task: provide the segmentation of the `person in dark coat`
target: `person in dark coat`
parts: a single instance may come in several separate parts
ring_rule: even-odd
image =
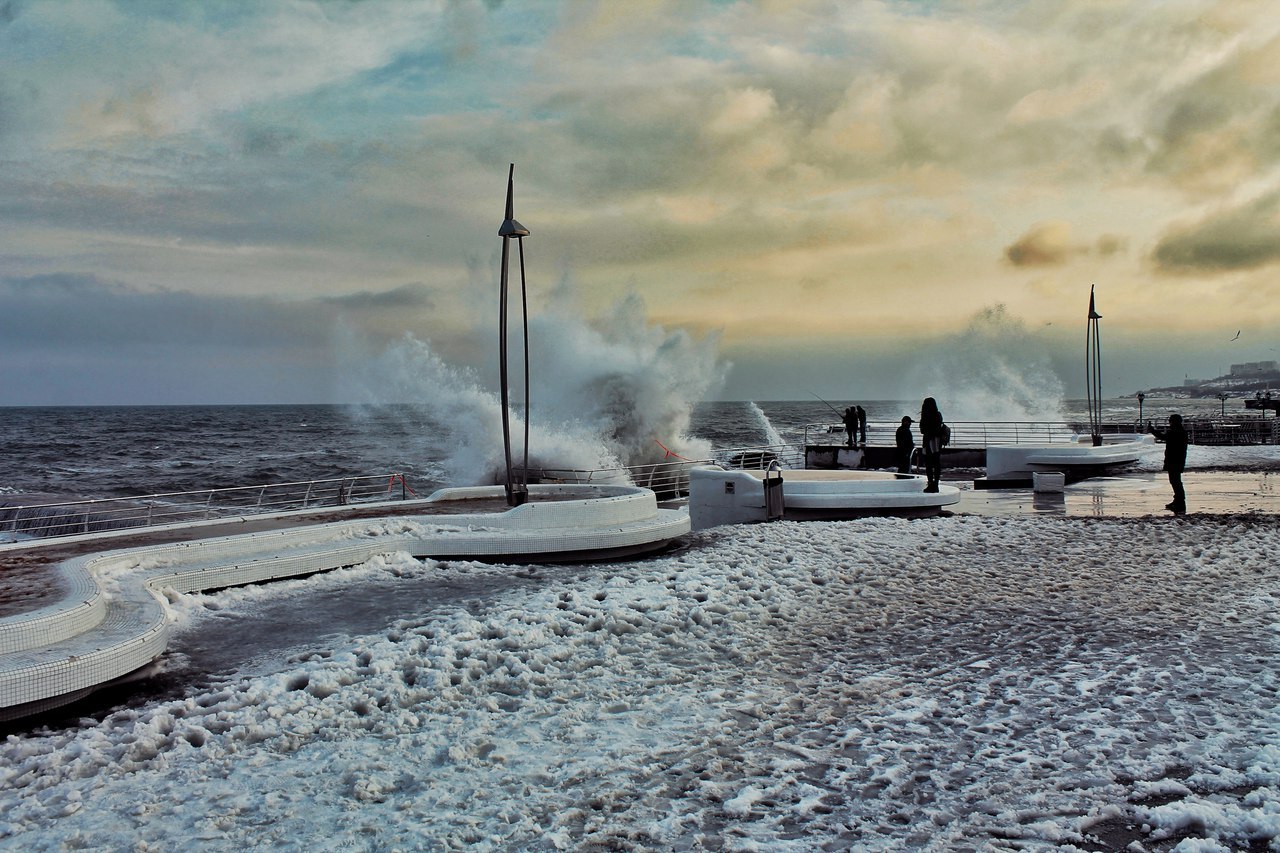
[[[900,427],[896,431],[896,455],[898,467],[898,473],[903,474],[909,473],[912,452],[915,446],[911,426],[913,420],[908,416],[903,416]]]
[[[1163,437],[1165,444],[1164,469],[1167,473],[1173,491],[1174,499],[1165,507],[1180,515],[1186,511],[1185,493],[1181,478],[1185,465],[1188,443],[1187,435],[1180,414],[1172,414],[1169,419],[1169,425]]]
[[[856,443],[858,431],[858,421],[857,406],[851,405],[845,409],[842,418],[845,428],[847,436],[847,446],[853,448]]]
[[[928,397],[923,400],[919,423],[925,462],[927,481],[926,492],[938,492],[941,470],[941,451],[943,443],[944,427],[943,417],[933,397]]]
[[[858,426],[860,437],[860,444],[865,450],[867,441],[866,433],[867,425],[867,417],[865,409],[860,405],[856,406],[858,422]]]

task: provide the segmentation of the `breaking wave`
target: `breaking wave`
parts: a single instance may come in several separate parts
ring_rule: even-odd
[[[903,396],[912,399],[935,396],[948,421],[1061,421],[1064,416],[1065,386],[1049,362],[1044,344],[1026,328],[1022,320],[1010,315],[1003,303],[978,311],[963,332],[926,349],[924,359],[909,371]]]
[[[605,316],[589,322],[577,309],[570,291],[562,286],[543,313],[529,317],[531,395],[529,467],[587,469],[612,468],[661,463],[669,451],[688,458],[708,458],[711,444],[688,434],[693,408],[722,382],[728,366],[719,359],[715,335],[698,340],[682,330],[668,330],[648,321],[643,301],[635,294],[622,299]],[[500,395],[483,384],[473,370],[448,363],[427,342],[407,335],[369,362],[361,383],[372,403],[408,402],[416,417],[447,433],[449,450],[441,465],[449,482],[459,484],[496,483],[503,469]],[[515,464],[523,460],[523,375],[516,346],[512,364],[511,445]]]

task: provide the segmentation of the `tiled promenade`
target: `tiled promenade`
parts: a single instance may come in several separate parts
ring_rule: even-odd
[[[379,554],[406,552],[416,556],[533,562],[620,557],[655,549],[689,531],[687,512],[658,508],[652,491],[627,487],[534,487],[531,502],[512,509],[494,498],[494,487],[444,490],[425,501],[333,511],[320,515],[301,513],[145,531],[74,537],[52,545],[0,546],[0,561],[26,564],[28,580],[43,577],[50,595],[23,599],[19,611],[0,619],[0,721],[59,705],[149,665],[166,649],[170,624],[163,603],[166,595],[293,577],[361,563]]]

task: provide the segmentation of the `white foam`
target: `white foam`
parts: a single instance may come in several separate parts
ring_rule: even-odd
[[[485,571],[499,589],[487,598],[424,609],[378,633],[324,639],[174,700],[140,706],[76,728],[12,737],[0,745],[0,844],[18,849],[290,846],[311,849],[558,849],[1095,848],[1084,843],[1104,822],[1148,848],[1183,833],[1193,849],[1240,849],[1280,838],[1280,681],[1274,668],[1280,569],[1272,558],[1280,533],[1270,522],[957,516],[952,518],[738,526],[694,536],[684,552],[645,561],[554,570],[501,591],[501,570],[460,562],[443,565],[390,554],[339,575],[176,600],[172,605],[194,633],[203,619],[254,618],[255,601],[294,595],[301,607],[315,583],[339,595],[343,584],[369,577],[421,591],[423,579]]]
[[[763,411],[756,402],[752,401],[748,406],[749,411],[760,426],[763,436],[763,443],[770,446],[784,445],[786,442]]]
[[[716,338],[695,339],[684,331],[670,331],[648,321],[642,300],[633,295],[620,301],[607,315],[589,323],[575,306],[570,288],[561,287],[547,309],[530,317],[531,384],[530,463],[532,467],[594,469],[661,463],[667,458],[667,450],[690,459],[709,458],[710,444],[689,434],[691,414],[698,402],[712,395],[728,369],[718,357]],[[502,466],[501,404],[497,394],[483,386],[473,372],[448,364],[429,343],[407,336],[370,362],[362,383],[372,402],[412,402],[420,417],[448,431],[453,452],[443,466],[449,483],[493,483]],[[517,358],[510,369],[520,378],[512,392],[511,443],[516,464],[523,461],[523,373]]]
[[[1003,303],[985,309],[975,314],[964,331],[925,348],[922,359],[907,372],[900,397],[911,400],[934,396],[948,421],[1062,421],[1066,388],[1046,358],[1044,346],[1019,318],[1010,315]]]

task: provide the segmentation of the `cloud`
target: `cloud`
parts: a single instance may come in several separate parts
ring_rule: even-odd
[[[1071,226],[1064,222],[1046,222],[1034,226],[1020,238],[1005,249],[1005,256],[1013,265],[1018,267],[1058,265],[1066,262],[1075,251],[1071,242]]]
[[[1144,288],[1160,270],[1230,271],[1269,262],[1270,225],[1240,220],[1161,229],[1231,192],[1254,198],[1280,165],[1277,28],[1267,4],[1202,0],[1153,6],[1074,0],[1030,4],[865,2],[653,3],[504,4],[476,1],[142,3],[20,3],[0,31],[0,256],[10,280],[4,293],[40,327],[36,304],[103,346],[114,329],[122,346],[168,327],[209,342],[271,347],[269,317],[282,339],[317,342],[306,334],[342,318],[376,329],[420,323],[435,347],[465,320],[472,299],[490,312],[506,164],[516,162],[517,214],[534,232],[528,243],[533,281],[569,268],[588,286],[594,309],[630,286],[642,289],[668,325],[724,324],[726,340],[803,339],[815,328],[883,327],[895,317],[931,332],[955,328],[956,319],[911,309],[945,295],[968,309],[1004,297],[1030,316],[1054,311],[1055,270],[1106,264]],[[1127,255],[1126,246],[1157,244],[1155,265]],[[857,303],[837,298],[814,308],[819,294],[857,293]],[[1044,288],[1014,287],[1035,268]],[[101,308],[100,332],[88,324],[89,304]]]
[[[376,292],[363,291],[325,299],[328,304],[356,310],[375,310],[431,307],[435,302],[431,289],[421,282],[405,285],[391,290]]]
[[[1246,204],[1220,210],[1196,223],[1174,229],[1162,237],[1152,253],[1152,258],[1160,270],[1166,272],[1223,272],[1252,269],[1280,261],[1280,191],[1273,191]]]
[[[363,292],[328,298],[285,300],[269,296],[203,295],[171,290],[144,290],[89,274],[59,273],[32,276],[0,278],[0,291],[7,309],[0,313],[0,340],[7,351],[63,349],[81,351],[148,346],[181,347],[210,345],[271,350],[327,347],[332,331],[339,322],[368,329],[373,336],[387,339],[398,336],[410,322],[406,309],[427,309],[433,304],[428,288],[418,283],[383,292]],[[386,323],[389,317],[397,320],[393,328]]]
[[[1164,93],[1151,107],[1151,151],[1146,166],[1151,173],[1166,176],[1183,189],[1198,193],[1217,193],[1233,190],[1260,170],[1280,165],[1280,110],[1275,93],[1280,80],[1280,39],[1273,26],[1231,38],[1225,50],[1193,52],[1201,61],[1186,72],[1186,79]]]
[[[121,282],[104,280],[92,274],[50,273],[23,277],[8,277],[0,278],[0,293],[7,289],[13,296],[68,296],[102,294],[125,294],[131,290]]]
[[[1077,257],[1090,256],[1105,258],[1121,254],[1127,249],[1129,240],[1122,235],[1106,233],[1099,236],[1091,243],[1073,240],[1071,224],[1060,221],[1051,221],[1037,224],[1004,250],[1004,258],[1015,267],[1037,267],[1060,266]]]
[[[1129,242],[1127,238],[1121,235],[1111,234],[1103,234],[1098,239],[1095,247],[1097,254],[1101,257],[1107,257],[1123,253],[1127,250]]]

